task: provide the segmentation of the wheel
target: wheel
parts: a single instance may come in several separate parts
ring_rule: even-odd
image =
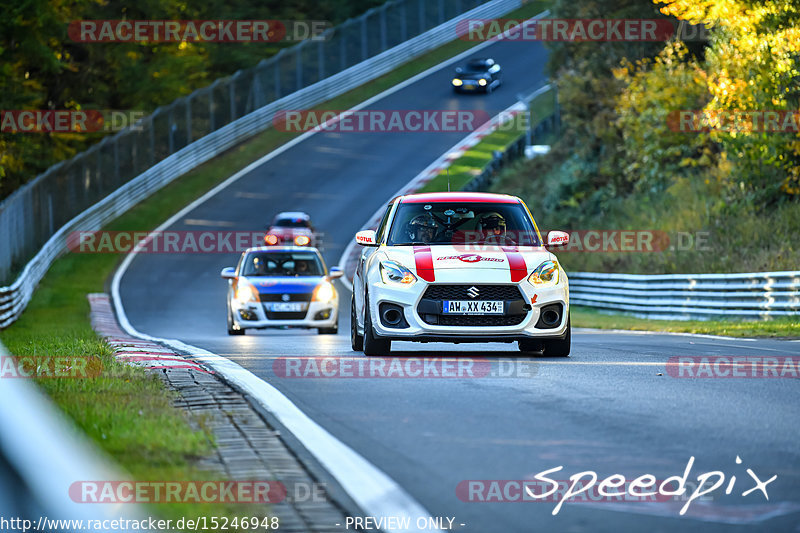
[[[354,296],[351,299],[351,315],[350,319],[351,325],[351,346],[353,351],[363,351],[363,344],[364,340],[363,336],[358,334],[357,325]]]
[[[228,335],[245,335],[245,329],[241,328],[236,329],[233,321],[232,314],[229,308],[227,315],[227,331]]]
[[[338,334],[338,326],[334,326],[336,327],[326,328],[318,328],[318,334]]]
[[[571,346],[571,322],[569,318],[568,319],[566,333],[565,337],[562,339],[547,339],[543,341],[544,349],[544,356],[565,357],[570,354]]]
[[[539,352],[543,350],[543,345],[541,340],[530,339],[528,340],[522,340],[518,341],[520,352]]]
[[[370,356],[375,356],[388,355],[391,350],[391,340],[383,339],[375,336],[372,324],[368,298],[368,295],[365,299],[365,319],[363,343],[363,347],[365,355]]]

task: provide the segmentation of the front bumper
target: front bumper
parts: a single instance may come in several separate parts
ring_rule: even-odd
[[[568,283],[565,275],[561,282],[552,288],[537,288],[526,280],[515,284],[502,284],[518,287],[522,294],[522,302],[514,305],[512,310],[518,314],[518,320],[495,320],[494,322],[515,322],[510,325],[442,325],[428,323],[432,317],[428,316],[427,322],[419,312],[431,311],[430,301],[423,297],[428,287],[436,285],[463,285],[480,287],[499,284],[463,282],[429,283],[420,280],[410,287],[401,287],[385,284],[380,280],[369,284],[369,303],[375,335],[386,339],[428,342],[442,341],[453,342],[510,342],[528,339],[546,339],[563,338],[566,334],[569,311],[569,298]],[[407,327],[388,327],[380,317],[381,304],[396,304],[401,308]],[[560,303],[560,317],[553,327],[543,327],[540,321],[543,308]],[[510,306],[506,302],[505,307],[507,314]]]
[[[258,302],[253,302],[242,304],[234,300],[230,303],[234,321],[241,329],[262,328],[293,327],[304,328],[329,328],[336,327],[338,320],[338,297],[327,303],[314,301],[308,302],[308,307],[302,318],[268,318],[264,303]],[[303,313],[296,313],[297,317]]]

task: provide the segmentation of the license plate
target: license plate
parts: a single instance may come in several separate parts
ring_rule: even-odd
[[[443,314],[450,314],[475,315],[498,314],[503,314],[504,308],[504,301],[465,301],[443,301]]]
[[[275,312],[296,312],[305,311],[307,307],[307,302],[273,302],[271,303],[265,304],[268,310]]]
[[[465,86],[464,84],[464,89],[471,90],[475,88],[475,86],[470,84],[466,84]]]

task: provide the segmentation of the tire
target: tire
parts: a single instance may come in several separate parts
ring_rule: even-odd
[[[541,340],[532,339],[528,340],[522,340],[518,341],[520,351],[525,353],[534,352],[539,352],[543,350],[543,344]]]
[[[364,353],[368,356],[377,356],[388,355],[391,350],[391,340],[383,339],[375,336],[370,314],[368,296],[365,296],[365,319],[363,345]]]
[[[338,326],[334,327],[328,328],[318,328],[318,334],[331,334],[333,335],[338,334]]]
[[[350,319],[351,325],[351,344],[352,350],[358,352],[363,351],[363,344],[364,340],[363,336],[359,335],[357,329],[357,321],[356,316],[354,296],[351,299],[351,315]]]
[[[571,322],[569,318],[568,319],[566,333],[564,339],[547,339],[543,341],[544,349],[544,356],[557,357],[565,357],[570,354],[571,346]]]
[[[228,335],[245,335],[245,329],[240,328],[238,329],[234,329],[234,325],[231,311],[229,308],[227,315],[227,331]]]

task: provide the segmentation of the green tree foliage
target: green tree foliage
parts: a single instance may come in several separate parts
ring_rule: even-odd
[[[139,0],[124,4],[102,0],[0,0],[0,110],[40,109],[107,109],[151,111],[239,69],[251,67],[294,42],[269,43],[82,43],[71,40],[68,34],[69,22],[82,20],[205,20],[257,20],[326,20],[337,24],[383,2],[379,0],[300,0],[290,3],[278,0],[213,0],[189,3],[182,0]],[[56,162],[71,157],[100,139],[103,134],[23,133],[0,133],[0,199]]]

